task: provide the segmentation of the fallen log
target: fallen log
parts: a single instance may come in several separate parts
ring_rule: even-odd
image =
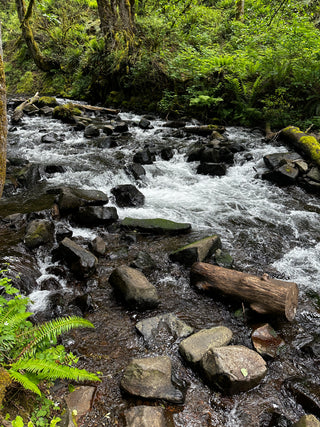
[[[299,153],[315,163],[319,168],[320,164],[320,144],[315,137],[309,134],[303,132],[297,127],[292,126],[288,126],[280,131],[280,137],[287,143],[294,147]]]
[[[95,106],[80,104],[74,104],[73,103],[74,107],[84,110],[93,111],[98,111],[109,114],[114,115],[118,114],[120,111],[121,110],[108,108]]]
[[[261,314],[275,313],[284,315],[290,322],[294,319],[296,312],[298,301],[298,288],[295,282],[287,282],[271,278],[266,274],[260,277],[245,273],[220,267],[205,263],[198,262],[192,265],[190,278],[191,284],[202,290],[218,290],[225,294],[234,296],[249,303],[252,309]]]
[[[12,115],[11,119],[11,123],[14,124],[18,123],[20,121],[24,114],[24,110],[26,107],[26,106],[34,104],[35,102],[39,100],[39,97],[38,92],[31,98],[30,98],[23,102],[17,107],[15,109]]]

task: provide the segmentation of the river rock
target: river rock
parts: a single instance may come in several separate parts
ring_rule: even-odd
[[[60,213],[65,214],[79,209],[80,207],[93,205],[94,206],[102,205],[107,204],[109,200],[107,195],[100,191],[94,190],[90,190],[78,189],[70,187],[62,187],[60,190],[60,194],[57,196],[56,201],[59,207]]]
[[[234,261],[231,255],[225,250],[223,250],[219,248],[215,251],[214,258],[215,264],[221,267],[227,268],[231,269],[233,267]]]
[[[113,287],[117,293],[119,293],[130,306],[136,306],[142,309],[147,308],[151,308],[157,306],[159,302],[159,298],[156,289],[140,271],[124,265],[114,269],[109,278],[109,282]]]
[[[284,164],[296,161],[301,160],[301,156],[299,154],[292,152],[294,153],[285,152],[287,153],[274,153],[266,155],[263,158],[264,162],[269,169],[273,170],[278,168],[284,165]]]
[[[138,163],[132,163],[132,164],[127,166],[126,171],[129,175],[132,175],[135,180],[141,180],[144,175],[145,177],[146,173],[146,172],[142,165]]]
[[[226,165],[222,163],[202,163],[198,166],[197,171],[198,175],[199,174],[215,176],[222,176],[226,174]]]
[[[141,118],[141,120],[139,122],[139,126],[140,128],[145,130],[146,129],[150,129],[151,127],[151,122],[145,118]]]
[[[30,249],[33,249],[40,246],[50,242],[53,242],[54,238],[54,226],[53,222],[46,220],[38,219],[40,220],[35,220],[28,224],[25,235],[24,240],[25,245]]]
[[[73,234],[73,231],[69,229],[66,225],[62,223],[58,223],[57,225],[56,223],[56,231],[55,233],[57,242],[59,243],[61,241],[66,237],[71,238]]]
[[[201,366],[210,385],[215,386],[224,392],[229,393],[236,393],[249,390],[259,384],[266,374],[267,370],[266,364],[264,360],[258,353],[244,346],[238,345],[236,346],[227,346],[211,349],[204,355],[201,361]]]
[[[133,261],[131,262],[130,267],[136,268],[136,269],[140,270],[145,273],[150,273],[154,271],[157,267],[157,265],[153,258],[152,258],[148,252],[140,251],[139,251],[137,255]]]
[[[306,178],[307,178],[311,180],[319,183],[320,181],[320,171],[318,167],[314,167],[306,174]]]
[[[70,239],[65,237],[60,243],[58,248],[53,251],[53,261],[60,260],[67,265],[77,277],[82,278],[86,278],[90,276],[95,272],[96,266],[98,262],[97,258],[90,252],[85,249]]]
[[[119,133],[123,133],[128,131],[129,130],[128,125],[127,123],[123,122],[119,122],[115,125],[114,130],[114,132]]]
[[[133,161],[134,163],[145,164],[152,164],[155,159],[155,155],[148,149],[145,149],[145,150],[137,152],[133,157]]]
[[[102,256],[105,254],[106,250],[106,244],[104,240],[99,236],[98,236],[90,242],[89,247],[92,252],[96,255],[98,256]]]
[[[47,174],[61,173],[65,173],[66,172],[66,168],[62,167],[64,166],[51,164],[49,165],[44,166],[44,172]]]
[[[114,129],[113,126],[109,125],[104,125],[102,128],[103,133],[109,136],[113,134]]]
[[[57,279],[53,277],[50,277],[42,281],[41,282],[40,289],[43,290],[48,290],[53,291],[61,289],[62,287],[58,280]]]
[[[76,213],[72,215],[72,219],[77,223],[87,227],[102,226],[106,226],[112,224],[118,220],[118,215],[117,211],[115,207],[97,206],[86,206],[84,207],[80,207]]]
[[[320,427],[320,422],[314,415],[310,414],[309,415],[305,415],[301,417],[299,421],[292,426],[294,427]]]
[[[162,159],[163,160],[167,161],[171,159],[172,158],[174,154],[173,149],[169,147],[166,147],[162,149],[160,154]]]
[[[313,382],[309,379],[297,378],[293,377],[285,381],[284,385],[287,390],[293,395],[296,402],[301,405],[305,412],[309,412],[312,413],[318,417],[320,417],[320,383],[316,379]]]
[[[155,334],[159,334],[163,330],[169,332],[175,339],[187,337],[193,333],[194,329],[181,320],[175,315],[172,313],[167,313],[140,321],[136,324],[136,328],[143,337],[146,342],[152,340]]]
[[[263,174],[262,177],[263,179],[271,181],[276,183],[279,185],[285,185],[283,186],[295,184],[299,175],[299,169],[294,166],[294,164],[290,163],[285,163],[285,164],[269,172]]]
[[[93,311],[93,307],[92,298],[90,294],[84,294],[78,296],[72,300],[70,301],[69,306],[77,307],[80,311],[80,316],[82,316],[87,313]]]
[[[173,403],[181,403],[184,401],[184,397],[181,391],[175,388],[171,380],[172,371],[172,367],[170,358],[166,356],[158,356],[136,359],[132,360],[125,370],[123,377],[121,381],[121,386],[123,390],[132,395],[150,399],[163,399]]]
[[[198,364],[206,353],[209,350],[214,348],[228,345],[232,338],[232,332],[229,328],[222,326],[219,326],[208,329],[204,329],[190,336],[181,342],[179,346],[179,350],[182,355],[189,363],[194,364]]]
[[[87,138],[91,138],[96,137],[100,135],[100,130],[94,124],[90,124],[85,128],[84,132],[84,136]]]
[[[191,266],[195,262],[201,262],[212,255],[217,249],[221,248],[221,242],[220,237],[216,235],[211,236],[192,243],[181,248],[174,252],[169,255],[170,260],[174,262],[178,262],[187,266]]]
[[[111,189],[111,193],[115,196],[116,202],[119,207],[138,207],[143,206],[145,198],[143,194],[134,186],[130,184],[126,184],[124,185],[119,185]]]
[[[52,144],[57,142],[58,140],[58,134],[54,133],[55,132],[51,132],[47,134],[46,134],[41,137],[41,142],[47,144]]]
[[[90,411],[92,404],[96,388],[89,386],[78,386],[73,392],[68,395],[65,399],[67,406],[68,411],[67,416],[67,427],[74,427],[77,425],[84,425],[80,423],[80,418],[82,417]],[[77,424],[74,424],[72,417],[73,411],[76,411],[75,420]]]
[[[132,407],[124,412],[127,427],[166,427],[167,425],[165,418],[165,411],[163,407],[145,406],[141,405],[141,406]]]
[[[286,343],[280,338],[269,324],[265,324],[255,329],[252,333],[251,337],[253,345],[257,352],[263,356],[268,356],[272,358],[276,357],[280,353],[281,349]]]
[[[121,228],[132,230],[136,230],[143,233],[154,234],[170,234],[172,235],[185,233],[191,231],[191,224],[187,223],[179,223],[172,221],[160,218],[144,219],[132,218],[126,217],[121,223]]]

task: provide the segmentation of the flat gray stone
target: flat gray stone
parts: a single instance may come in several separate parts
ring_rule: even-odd
[[[202,358],[207,352],[209,350],[214,348],[228,345],[232,338],[233,333],[229,328],[222,326],[218,326],[208,329],[200,330],[200,331],[190,336],[181,342],[179,346],[179,350],[183,357],[189,362],[193,364],[196,364],[200,362]]]
[[[220,237],[216,235],[213,235],[200,240],[187,245],[170,254],[169,256],[170,260],[174,262],[178,262],[185,265],[190,266],[195,262],[201,262],[212,255],[217,249],[221,248],[221,242]]]
[[[235,393],[248,390],[258,385],[266,374],[267,370],[266,363],[262,357],[256,352],[246,347],[240,345],[238,346],[228,346],[211,349],[205,354],[201,361],[201,365],[207,380],[212,385],[217,387],[222,391],[226,393]]]
[[[81,207],[86,206],[95,206],[107,204],[109,199],[107,195],[100,191],[94,190],[87,190],[68,187],[62,187],[60,190],[60,194],[57,196],[56,201],[59,207],[60,213],[67,213],[76,210]]]
[[[163,329],[169,332],[175,339],[180,338],[186,337],[193,333],[194,329],[181,320],[175,315],[172,313],[168,313],[166,314],[157,316],[143,320],[137,323],[136,327],[140,334],[144,337],[145,341],[151,340],[155,334],[159,333]]]
[[[150,399],[163,399],[175,403],[181,403],[184,401],[184,397],[181,391],[174,387],[171,379],[172,371],[172,367],[170,358],[166,356],[158,356],[136,359],[132,360],[125,370],[123,377],[121,381],[121,386],[123,390],[132,395]]]
[[[156,288],[150,283],[143,273],[135,269],[125,265],[123,265],[113,270],[113,271],[109,278],[109,282],[113,287],[124,299],[129,305],[137,306],[140,308],[149,308],[154,307],[159,303],[159,299]]]
[[[140,405],[142,406],[137,406],[125,411],[125,418],[127,427],[166,427],[167,425],[165,418],[165,412],[164,408],[160,407],[148,406]]]
[[[121,228],[132,230],[136,230],[143,233],[158,234],[179,234],[189,232],[191,229],[191,224],[187,223],[179,223],[172,221],[160,218],[143,219],[133,218],[126,217],[121,223]]]

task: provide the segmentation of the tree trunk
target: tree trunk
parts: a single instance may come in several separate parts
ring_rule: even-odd
[[[294,147],[299,153],[315,163],[320,168],[320,144],[315,137],[309,134],[304,133],[297,127],[292,126],[288,126],[280,131],[280,137],[287,143]]]
[[[15,0],[17,11],[18,16],[21,26],[22,34],[31,55],[37,67],[41,70],[47,72],[51,70],[60,68],[58,61],[53,60],[42,55],[42,54],[36,41],[35,42],[33,31],[30,22],[35,1],[36,0],[30,0],[29,2],[28,9],[26,9],[25,0]]]
[[[126,40],[130,40],[134,34],[135,26],[135,0],[97,0],[102,32],[110,41],[113,47],[115,47],[120,34],[124,35]]]
[[[243,21],[244,17],[244,4],[245,4],[244,0],[236,0],[236,19],[240,21]]]
[[[274,279],[265,274],[261,277],[255,276],[250,274],[227,269],[209,264],[203,263],[196,263],[192,266],[191,273],[191,283],[201,290],[218,290],[228,295],[232,295],[250,303],[252,309],[262,314],[272,313],[283,314],[290,322],[294,319],[298,302],[298,288],[296,284],[292,282],[286,282]]]
[[[5,183],[6,169],[6,154],[7,132],[7,123],[6,100],[6,92],[5,81],[4,68],[2,48],[1,25],[0,21],[0,197],[2,196],[3,188]]]

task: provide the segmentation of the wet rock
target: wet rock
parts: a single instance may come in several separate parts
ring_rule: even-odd
[[[319,183],[320,181],[320,172],[319,168],[315,167],[314,167],[307,173],[306,177],[311,180]]]
[[[203,329],[187,338],[181,342],[179,346],[179,350],[182,355],[189,363],[194,364],[198,364],[206,353],[211,349],[228,345],[232,338],[232,332],[229,328],[222,326],[218,326],[208,329]]]
[[[115,196],[116,202],[119,207],[138,207],[143,206],[145,198],[143,194],[134,186],[130,184],[120,185],[115,187],[111,189],[111,193]]]
[[[52,164],[53,165],[48,165],[44,166],[44,172],[47,174],[61,173],[65,173],[67,169],[60,165],[56,165]]]
[[[30,254],[23,254],[21,257],[15,256],[14,261],[9,267],[7,264],[1,265],[1,269],[9,270],[5,274],[6,277],[11,280],[10,284],[15,287],[19,289],[22,293],[27,295],[31,293],[37,286],[37,280],[41,275],[35,257]]]
[[[216,250],[214,256],[215,264],[221,267],[227,268],[231,269],[233,267],[234,261],[231,255],[225,250],[223,250],[219,248],[219,249]]]
[[[268,356],[272,358],[276,357],[278,355],[285,343],[276,333],[272,327],[268,324],[265,324],[255,329],[252,333],[251,337],[253,345],[257,352],[263,356]]]
[[[115,138],[110,136],[103,136],[98,138],[93,141],[94,146],[99,148],[106,149],[113,148],[118,146],[117,142]]]
[[[125,370],[123,377],[121,381],[121,386],[123,390],[132,395],[150,399],[163,399],[175,403],[181,403],[184,401],[184,397],[181,391],[175,388],[171,380],[172,369],[170,357],[164,356],[159,356],[157,357],[151,357],[132,360]]]
[[[283,186],[295,184],[299,175],[299,171],[294,165],[289,163],[285,163],[285,164],[277,168],[272,171],[265,173],[262,176],[263,179],[277,183],[279,185],[285,185]]]
[[[298,168],[299,172],[304,174],[307,173],[308,169],[309,169],[309,165],[304,160],[300,159],[293,161],[293,162],[297,168]]]
[[[299,421],[292,426],[295,427],[320,427],[320,422],[314,415],[310,414],[311,415],[305,415],[302,417],[301,417]]]
[[[115,207],[97,206],[86,206],[84,207],[80,207],[76,213],[72,215],[72,219],[77,223],[83,225],[87,227],[102,226],[106,226],[112,224],[118,220],[118,215],[117,211]]]
[[[301,160],[301,156],[299,154],[286,152],[287,153],[275,153],[267,155],[263,157],[264,162],[269,169],[273,170],[278,168],[284,165],[284,164],[299,160]]]
[[[76,122],[75,117],[76,116],[81,116],[82,113],[81,110],[71,103],[67,103],[69,104],[59,105],[61,106],[56,106],[53,111],[53,117],[60,120],[65,123],[69,123],[73,124]]]
[[[91,242],[90,243],[89,248],[94,254],[98,256],[102,256],[105,254],[106,250],[106,244],[104,240],[99,236],[98,236]]]
[[[220,157],[219,150],[218,149],[206,146],[199,154],[199,159],[201,163],[208,164],[213,164],[211,163],[217,164],[219,163],[221,159]],[[197,173],[202,173],[200,172],[199,172]]]
[[[136,328],[143,337],[145,341],[149,341],[153,339],[155,335],[160,333],[163,329],[164,330],[170,333],[175,339],[187,337],[193,333],[194,329],[181,320],[175,315],[172,313],[165,314],[142,320],[136,324]]]
[[[187,223],[178,223],[168,220],[160,218],[145,219],[141,219],[133,218],[126,217],[121,223],[121,228],[132,230],[136,230],[143,233],[154,234],[180,234],[188,232],[191,230],[191,224]]]
[[[141,308],[141,309],[150,308],[157,306],[159,302],[159,298],[156,289],[140,271],[124,265],[114,269],[109,278],[109,282],[115,290],[118,293],[122,296],[127,304]]]
[[[130,165],[128,165],[128,167],[126,169],[127,172],[135,178],[133,179],[140,180],[141,180],[144,175],[145,177],[146,173],[146,172],[142,165],[138,163],[134,163]]]
[[[81,417],[87,414],[91,409],[92,404],[96,388],[88,386],[78,386],[73,392],[68,395],[65,399],[67,406],[68,411],[67,416],[67,427],[74,427],[77,425],[82,425],[80,422]],[[73,413],[76,413],[75,418],[76,423],[75,425],[72,419]]]
[[[92,299],[91,295],[87,294],[83,294],[85,295],[80,295],[75,298],[71,301],[70,300],[69,306],[73,306],[76,307],[81,310],[82,315],[87,314],[85,313],[92,312],[93,310],[93,306]]]
[[[150,129],[151,127],[151,122],[145,118],[141,118],[141,120],[139,122],[139,127],[142,129]]]
[[[108,203],[109,199],[107,195],[100,191],[92,190],[77,189],[70,187],[62,187],[59,194],[56,199],[60,212],[60,213],[65,214],[77,210],[81,207],[86,206],[94,206],[103,205]]]
[[[198,142],[197,142],[190,147],[187,153],[187,162],[200,161],[202,157],[202,153],[204,152],[205,148],[206,147],[202,144]],[[218,162],[218,157],[217,160]]]
[[[146,406],[136,406],[125,411],[124,413],[127,427],[166,427],[167,425],[165,418],[165,413],[164,408],[160,407]]]
[[[285,388],[293,395],[297,403],[301,405],[305,412],[313,414],[320,418],[320,386],[319,382],[312,381],[308,379],[294,378],[289,378],[284,384]]]
[[[58,280],[53,277],[49,277],[41,282],[41,284],[40,289],[43,290],[51,290],[49,291],[58,290],[62,288]]]
[[[258,353],[243,346],[240,345],[236,346],[228,346],[211,349],[205,354],[201,361],[201,366],[210,385],[215,386],[225,393],[236,393],[249,390],[259,384],[266,374],[267,370],[265,361]]]
[[[150,255],[149,253],[143,251],[139,251],[139,252],[135,258],[130,265],[132,267],[140,270],[145,273],[150,273],[156,269],[157,265],[156,263]]]
[[[51,132],[47,134],[46,134],[41,137],[41,142],[47,144],[52,144],[57,142],[58,140],[58,135],[56,133],[52,132]]]
[[[40,114],[44,115],[45,116],[51,116],[53,113],[53,108],[48,106],[45,106],[39,109]]]
[[[54,226],[53,222],[45,220],[35,220],[28,224],[25,235],[24,240],[25,245],[30,249],[33,249],[40,246],[53,241],[54,237]]]
[[[163,160],[167,161],[173,158],[174,153],[172,148],[168,147],[162,149],[160,154],[162,159]]]
[[[269,411],[265,412],[259,416],[259,427],[261,426],[266,427],[292,427],[293,423],[285,416],[276,412],[271,413],[271,415]]]
[[[133,161],[134,163],[145,164],[152,164],[155,159],[155,155],[148,149],[145,149],[145,150],[135,153],[135,155],[133,157]]]
[[[222,176],[226,174],[226,165],[222,163],[202,163],[198,166],[197,171],[198,175],[199,174],[215,176]]]
[[[127,123],[123,122],[119,122],[115,125],[114,130],[114,132],[119,133],[121,133],[128,132],[129,128]]]
[[[174,262],[178,262],[187,266],[191,266],[195,262],[201,262],[212,255],[217,249],[221,248],[221,241],[219,236],[214,235],[209,237],[208,237],[192,243],[183,247],[169,255],[170,260]]]
[[[58,243],[64,239],[66,237],[71,238],[73,234],[72,230],[71,230],[61,223],[58,223],[56,226],[56,239]]]
[[[114,126],[108,125],[104,125],[102,128],[103,133],[107,135],[112,135],[114,130],[113,127]]]
[[[99,128],[92,124],[90,124],[85,128],[84,132],[84,136],[87,138],[91,138],[99,136],[100,132]]]
[[[58,248],[53,251],[53,260],[55,261],[60,260],[67,265],[76,276],[80,278],[86,278],[90,276],[95,272],[96,266],[98,262],[97,258],[90,252],[85,249],[70,239],[65,237],[60,243]]]

